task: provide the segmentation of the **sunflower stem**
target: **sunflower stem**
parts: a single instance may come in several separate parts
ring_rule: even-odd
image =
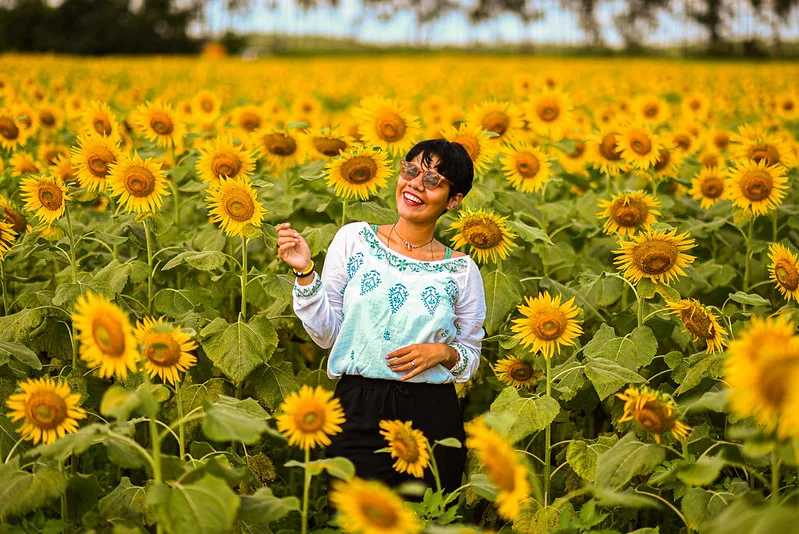
[[[437,490],[440,494],[442,492],[442,488],[440,480],[440,477],[435,458],[434,450],[435,446],[430,446],[429,440],[427,440],[427,446],[429,451],[430,461],[430,468],[435,480]],[[439,511],[443,512],[443,501],[439,503]]]
[[[65,211],[70,243],[70,260],[72,276],[72,283],[75,284],[77,283],[77,262],[75,252],[75,247],[74,234],[68,204],[65,203]]]
[[[183,411],[181,389],[180,384],[178,381],[175,385],[175,390],[177,407],[178,417],[179,450],[180,459],[183,461],[185,454],[185,439],[183,419],[184,416]]]
[[[771,495],[770,497],[772,505],[779,505],[779,499],[780,465],[779,457],[777,453],[777,445],[776,442],[772,453],[771,486]]]
[[[6,282],[5,262],[2,260],[0,260],[0,282],[2,285],[3,307],[3,314],[4,316],[9,314],[9,307],[7,299]]]
[[[308,467],[310,459],[310,448],[305,448],[305,464],[304,477],[303,500],[301,518],[301,534],[307,534],[307,529],[308,507],[310,482],[311,476]]]
[[[546,510],[548,506],[550,486],[551,452],[551,423],[545,428],[545,448],[544,471],[544,497],[545,519],[546,517]],[[546,362],[546,392],[548,397],[551,397],[551,358],[545,358]]]
[[[247,276],[247,238],[242,235],[242,263],[241,286],[241,312],[242,320],[246,320],[246,298]]]
[[[147,300],[147,310],[148,314],[152,314],[152,301],[153,279],[154,275],[153,268],[153,259],[151,241],[149,226],[148,222],[145,218],[142,223],[144,227],[148,262],[148,277]]]
[[[753,238],[753,231],[755,216],[750,217],[748,232],[746,240],[746,252],[743,285],[744,292],[748,292],[749,288],[750,262],[751,249],[751,245]]]
[[[341,226],[345,225],[346,219],[346,215],[347,199],[343,199],[342,206],[342,221]]]
[[[644,308],[643,303],[644,305],[644,299],[637,295],[637,322],[638,328],[642,327],[644,323],[644,314],[643,310]]]

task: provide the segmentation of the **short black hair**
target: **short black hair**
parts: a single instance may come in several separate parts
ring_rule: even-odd
[[[445,139],[430,139],[415,144],[406,155],[405,160],[410,161],[422,153],[422,161],[426,166],[431,167],[431,156],[435,155],[440,159],[436,171],[454,183],[450,187],[448,200],[460,193],[465,197],[472,188],[474,176],[474,168],[473,163],[466,149],[459,143],[449,141]]]

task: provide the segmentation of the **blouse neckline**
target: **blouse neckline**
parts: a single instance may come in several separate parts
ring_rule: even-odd
[[[448,262],[454,260],[460,260],[465,258],[467,256],[453,257],[437,260],[429,260],[431,261],[419,260],[403,255],[389,248],[378,236],[374,226],[370,223],[364,222],[366,227],[373,235],[378,245],[385,251],[406,261],[427,264],[436,264]]]

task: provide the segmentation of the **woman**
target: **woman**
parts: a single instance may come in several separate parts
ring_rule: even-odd
[[[479,365],[486,306],[480,270],[469,256],[453,251],[433,238],[435,224],[443,213],[458,206],[472,186],[474,172],[472,162],[462,145],[444,140],[427,140],[414,145],[402,163],[395,194],[399,222],[391,225],[371,225],[362,221],[350,222],[337,231],[328,249],[320,277],[314,271],[307,242],[286,222],[278,225],[278,257],[296,271],[293,308],[309,335],[321,348],[332,348],[327,364],[328,377],[340,378],[335,392],[345,412],[346,421],[326,452],[328,457],[345,456],[354,463],[358,477],[380,479],[393,487],[414,477],[393,470],[394,460],[386,453],[374,453],[388,444],[379,433],[380,420],[408,420],[431,441],[452,437],[465,441],[462,414],[453,382],[468,382]],[[466,448],[437,447],[435,457],[443,487],[450,491],[460,487],[466,455]],[[432,473],[425,469],[425,482],[435,489]]]

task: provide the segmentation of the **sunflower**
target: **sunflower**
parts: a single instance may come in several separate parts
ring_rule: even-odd
[[[621,129],[620,133],[617,137],[617,145],[623,159],[628,163],[638,169],[645,170],[653,167],[660,156],[660,151],[662,145],[649,126],[641,124],[634,124]]]
[[[323,104],[316,98],[310,95],[301,95],[295,99],[291,106],[290,115],[293,121],[307,122],[312,127],[318,126],[322,117],[324,109]]]
[[[17,431],[26,440],[32,440],[34,445],[39,443],[50,444],[69,433],[78,432],[77,420],[87,418],[85,410],[78,406],[81,397],[81,393],[73,393],[66,382],[60,379],[54,380],[46,376],[42,378],[29,378],[18,383],[23,392],[10,395],[5,403],[9,409],[8,416],[12,422],[23,420],[23,424]]]
[[[360,107],[352,113],[359,122],[359,131],[364,145],[372,147],[376,146],[394,155],[402,155],[410,149],[420,134],[421,126],[417,117],[410,114],[394,100],[376,97],[362,99]]]
[[[785,171],[797,165],[797,159],[789,143],[782,136],[765,134],[761,129],[741,127],[738,135],[733,136],[733,157],[738,160],[753,160],[757,162],[763,161],[767,166],[780,165]]]
[[[156,142],[158,146],[166,148],[181,146],[186,132],[186,127],[177,117],[171,105],[160,100],[148,102],[139,106],[132,120],[137,131],[151,142]]]
[[[349,151],[355,145],[355,140],[341,129],[336,126],[330,126],[325,128],[308,131],[303,136],[304,138],[301,144],[305,151],[305,156],[301,159],[307,159],[313,161],[319,160],[326,161],[339,156],[343,152]]]
[[[52,103],[48,103],[39,106],[36,112],[37,116],[36,120],[41,130],[50,134],[51,135],[57,133],[62,129],[64,124],[63,113],[59,107]]]
[[[117,142],[121,140],[119,129],[119,124],[115,115],[107,104],[97,100],[93,100],[86,108],[81,119],[81,135],[94,137],[107,138],[113,142]]]
[[[570,151],[565,153],[560,157],[559,162],[564,170],[571,174],[584,177],[588,176],[586,165],[588,162],[587,142],[582,140],[583,135],[571,134],[564,137],[574,142],[574,148]]]
[[[36,135],[38,126],[37,119],[37,115],[32,107],[25,102],[16,102],[13,106],[13,113],[22,129],[26,130],[31,135]]]
[[[262,204],[258,202],[256,192],[248,181],[243,178],[220,178],[218,182],[209,186],[206,201],[208,203],[209,213],[215,223],[229,236],[245,236],[252,232],[252,227],[260,227],[265,213]]]
[[[489,139],[489,142],[498,145],[504,144],[507,138],[511,137],[521,132],[524,126],[523,113],[515,104],[508,102],[499,102],[495,100],[489,100],[476,105],[471,112],[467,116],[467,122],[478,125],[485,131],[493,132],[498,135]]]
[[[497,378],[510,386],[518,388],[524,387],[531,388],[535,386],[543,373],[536,371],[530,363],[516,357],[508,357],[497,362],[493,368]]]
[[[707,120],[710,113],[710,108],[711,102],[709,97],[704,92],[692,92],[683,96],[681,102],[682,116],[692,120],[698,120],[703,121]]]
[[[2,261],[6,252],[10,250],[16,238],[17,232],[15,232],[12,225],[8,223],[0,221],[0,261]]]
[[[381,420],[379,425],[381,429],[380,433],[386,440],[391,451],[391,457],[397,459],[393,466],[398,473],[408,473],[417,478],[423,478],[425,469],[429,462],[429,453],[427,441],[421,430],[413,429],[411,421],[389,420]]]
[[[660,435],[669,431],[675,439],[683,441],[687,439],[691,428],[681,422],[675,417],[674,412],[676,405],[670,395],[653,390],[646,385],[639,388],[630,387],[626,389],[624,393],[617,393],[616,397],[625,401],[624,412],[618,422],[634,421],[645,430],[655,435],[656,442],[660,444]]]
[[[105,297],[90,292],[78,297],[72,317],[74,327],[78,332],[78,338],[80,342],[80,357],[92,367],[99,366],[99,374],[101,378],[115,376],[119,379],[126,379],[129,370],[135,372],[140,357],[133,329],[126,314],[116,305]]]
[[[532,353],[542,351],[545,358],[550,359],[555,352],[560,353],[561,346],[570,346],[574,345],[576,338],[582,334],[581,320],[576,319],[580,310],[574,304],[575,296],[561,304],[561,295],[552,298],[548,291],[543,291],[534,299],[525,295],[526,305],[522,304],[518,305],[517,310],[525,317],[512,320],[511,331],[517,334],[513,337],[521,340],[522,345],[526,347],[532,345]]]
[[[717,317],[705,307],[700,304],[696,299],[683,299],[678,301],[670,301],[666,303],[668,309],[673,313],[679,315],[682,322],[686,329],[694,336],[693,340],[696,341],[702,338],[706,343],[706,353],[711,354],[722,351],[724,346],[728,345],[724,337],[726,333],[719,323]]]
[[[451,224],[449,229],[458,231],[453,238],[453,247],[459,248],[465,245],[470,245],[470,253],[475,255],[478,262],[485,263],[489,261],[496,262],[507,257],[514,245],[512,238],[517,237],[506,225],[507,217],[498,216],[492,212],[487,212],[482,209],[474,210],[465,207],[458,211],[459,219]]]
[[[668,149],[663,146],[658,151],[657,159],[651,169],[659,179],[672,178],[677,177],[679,169],[685,157],[684,153],[678,149]]]
[[[491,141],[487,131],[483,129],[477,124],[473,124],[466,122],[462,122],[458,127],[450,126],[442,130],[443,137],[448,141],[458,143],[464,147],[473,163],[474,169],[476,173],[486,173],[496,154],[496,144]]]
[[[588,158],[591,162],[594,168],[599,170],[602,174],[606,174],[610,176],[615,176],[619,175],[624,164],[619,143],[620,133],[620,129],[613,125],[608,125],[597,131],[587,140]]]
[[[704,167],[711,167],[722,168],[726,167],[726,158],[717,149],[710,147],[702,149],[696,157],[696,160]]]
[[[670,114],[669,109],[668,102],[660,97],[652,95],[644,95],[634,99],[631,105],[631,107],[636,119],[643,124],[651,124],[656,125],[664,123],[668,120]]]
[[[772,243],[769,248],[769,258],[772,262],[769,266],[770,279],[777,284],[777,288],[790,302],[791,298],[799,302],[799,258],[783,245],[776,243]]]
[[[514,188],[523,192],[535,192],[542,191],[551,176],[551,168],[546,156],[540,149],[534,147],[529,143],[518,140],[513,140],[500,149],[500,160],[505,177]]]
[[[726,170],[725,193],[728,199],[733,201],[734,206],[744,210],[751,211],[754,216],[765,214],[780,204],[786,193],[788,179],[785,175],[784,167],[776,165],[767,166],[766,161],[762,159],[758,162],[748,160]]]
[[[700,201],[700,207],[704,209],[709,209],[717,203],[723,196],[725,189],[725,181],[723,173],[716,167],[703,167],[700,171],[691,181],[691,186],[690,193],[693,199]]]
[[[523,105],[524,117],[534,131],[540,134],[556,140],[560,139],[569,128],[571,123],[573,105],[569,96],[560,89],[544,89],[532,97]]]
[[[327,177],[326,186],[334,186],[336,195],[345,198],[357,197],[363,200],[367,200],[370,194],[376,194],[379,188],[387,186],[387,178],[391,172],[387,159],[388,153],[361,145],[355,147],[326,164],[323,170],[323,176]]]
[[[164,197],[168,195],[167,182],[164,171],[160,167],[152,158],[143,159],[135,152],[133,157],[123,156],[120,160],[109,167],[108,184],[111,196],[120,197],[120,202],[126,211],[134,213],[145,213],[152,212],[161,207]]]
[[[653,282],[668,285],[671,280],[676,280],[679,275],[685,275],[683,269],[693,262],[695,257],[684,253],[694,247],[695,242],[688,232],[677,235],[677,228],[668,233],[664,231],[655,231],[651,230],[632,236],[631,241],[620,241],[620,249],[613,252],[620,255],[614,262],[625,277],[634,283],[638,283],[644,277],[649,278]]]
[[[65,96],[62,102],[62,105],[69,120],[72,121],[80,120],[84,113],[86,108],[83,98],[78,94],[70,94]]]
[[[794,91],[785,91],[775,96],[774,105],[774,110],[784,121],[796,121],[799,117],[799,95]]]
[[[12,176],[19,177],[29,174],[37,174],[42,172],[34,157],[26,151],[16,151],[9,160],[9,164]]]
[[[230,111],[228,120],[239,133],[242,140],[247,137],[257,130],[263,128],[267,122],[266,118],[267,114],[265,110],[259,106],[249,105],[238,107]]]
[[[30,231],[31,227],[24,215],[3,196],[0,194],[0,214],[2,214],[2,221],[12,226],[12,228],[16,233],[20,233],[24,231]]]
[[[200,155],[196,163],[196,169],[199,176],[204,182],[214,184],[222,177],[249,180],[255,168],[256,151],[246,149],[242,146],[234,144],[233,139],[229,137],[218,137],[206,141],[198,147]]]
[[[486,425],[481,418],[467,422],[464,426],[467,436],[465,444],[467,448],[474,451],[478,460],[483,465],[490,482],[499,489],[495,501],[500,516],[508,520],[514,520],[519,514],[522,501],[528,497],[530,488],[527,469],[520,461],[518,455],[510,444]]]
[[[162,381],[174,384],[180,381],[180,372],[184,372],[196,363],[196,357],[189,352],[197,348],[197,344],[191,340],[191,336],[181,331],[179,327],[174,326],[160,318],[154,321],[150,318],[146,317],[137,323],[135,334],[142,349],[142,354],[144,358],[144,367],[152,378],[159,376]]]
[[[74,170],[70,161],[70,155],[58,155],[54,162],[48,169],[48,173],[58,179],[62,183],[69,183],[74,181],[77,179],[77,175]]]
[[[16,114],[10,109],[0,109],[0,147],[12,151],[26,144],[30,133],[27,129],[23,127]]]
[[[69,148],[63,145],[51,144],[41,144],[37,152],[38,159],[46,165],[53,165],[59,157],[64,157],[69,158],[70,153]]]
[[[382,482],[374,480],[368,481],[355,477],[349,481],[337,480],[332,481],[332,490],[329,497],[331,502],[339,512],[338,522],[344,532],[366,534],[416,534],[422,531],[423,525],[412,511],[404,506],[402,499],[395,494]]]
[[[303,385],[298,392],[294,392],[285,397],[280,409],[283,414],[277,416],[277,429],[289,438],[289,445],[296,445],[305,450],[318,446],[327,446],[332,443],[329,436],[341,433],[341,425],[345,420],[344,413],[338,398],[333,398],[333,392],[328,391],[320,386],[313,388],[307,385]]]
[[[729,131],[718,128],[710,128],[705,134],[704,140],[705,144],[721,153],[726,153],[731,143],[732,137]]]
[[[754,315],[749,325],[730,342],[725,363],[725,381],[730,389],[729,399],[731,411],[740,417],[753,417],[768,430],[777,429],[779,436],[798,435],[795,408],[799,402],[799,339],[796,335],[796,326],[783,316],[762,319]]]
[[[614,196],[609,200],[599,200],[598,207],[604,210],[598,213],[597,217],[605,220],[603,229],[606,234],[617,234],[622,237],[634,235],[639,230],[647,230],[656,220],[655,216],[662,215],[659,210],[660,204],[658,199],[642,191],[638,191],[630,193],[620,193]]]
[[[33,234],[46,240],[53,242],[60,240],[65,234],[64,230],[58,226],[41,223],[31,230]]]
[[[94,136],[78,136],[78,147],[72,147],[72,153],[71,162],[81,186],[89,191],[103,191],[106,187],[106,180],[109,174],[111,165],[117,162],[121,155],[120,147],[111,138]]]
[[[66,201],[70,199],[65,186],[55,177],[44,174],[38,177],[28,177],[20,183],[21,196],[28,211],[35,212],[35,216],[41,221],[50,225],[64,214],[66,207]]]
[[[290,168],[299,163],[303,163],[307,153],[302,145],[303,137],[294,131],[287,129],[274,127],[261,130],[257,130],[251,138],[258,144],[264,159],[272,168],[275,173]]]
[[[202,90],[194,96],[191,102],[191,113],[195,122],[200,123],[213,123],[221,112],[221,100],[218,95],[209,90]]]

